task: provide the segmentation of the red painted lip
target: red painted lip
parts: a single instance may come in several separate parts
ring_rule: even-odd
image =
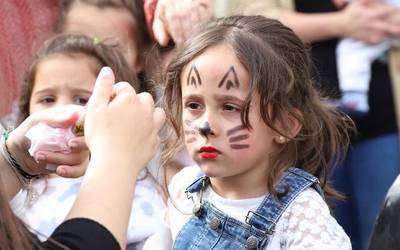
[[[217,152],[219,151],[215,148],[211,146],[204,146],[200,148],[200,152],[207,152],[211,153],[213,152]]]
[[[217,158],[220,152],[215,148],[210,146],[204,146],[200,148],[200,150],[199,154],[201,158],[206,159],[213,159]]]

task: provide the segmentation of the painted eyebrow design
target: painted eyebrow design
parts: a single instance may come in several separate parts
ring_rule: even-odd
[[[239,88],[240,85],[237,74],[234,67],[232,66],[231,65],[227,72],[223,77],[219,84],[218,83],[218,88],[220,88],[224,86],[225,84],[226,90],[228,90],[232,88]]]
[[[197,69],[198,68],[194,65],[193,64],[188,74],[187,81],[187,86],[193,86],[197,88],[197,86],[202,84],[202,83],[199,72]]]

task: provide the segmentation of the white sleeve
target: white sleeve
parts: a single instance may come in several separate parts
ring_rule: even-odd
[[[327,250],[350,250],[352,249],[349,237],[346,234],[342,228],[331,215],[328,206],[319,194],[314,189],[310,188],[299,195],[284,213],[278,224],[278,228],[277,233],[282,235],[280,237],[280,245],[284,245],[283,249],[298,250],[318,250],[322,249]]]
[[[174,176],[171,181],[168,188],[170,197],[168,199],[168,204],[167,221],[169,224],[171,229],[172,239],[175,240],[176,235],[188,220],[191,216],[193,205],[192,200],[188,199],[185,190],[195,179],[200,170],[198,166],[191,166],[189,167],[185,167]]]
[[[142,250],[152,250],[156,249],[161,250],[170,250],[172,247],[172,241],[171,232],[169,226],[165,223],[161,225],[159,225],[159,226],[154,233],[150,237],[145,240]]]

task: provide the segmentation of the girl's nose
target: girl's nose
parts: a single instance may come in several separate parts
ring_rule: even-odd
[[[210,135],[215,135],[214,131],[212,130],[208,121],[206,121],[206,122],[200,125],[198,129],[200,134],[201,135],[207,138]]]

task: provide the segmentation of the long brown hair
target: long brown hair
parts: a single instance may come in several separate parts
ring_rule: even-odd
[[[0,175],[0,250],[21,250],[32,249],[35,244],[35,241],[32,236],[27,229],[23,224],[14,214],[9,206],[9,202],[5,195],[4,190],[4,183],[2,182],[2,178]]]
[[[97,71],[98,73],[103,66],[108,66],[113,69],[117,81],[126,81],[132,84],[136,91],[139,91],[138,81],[134,73],[128,65],[125,59],[119,50],[83,35],[72,35],[62,34],[53,37],[46,41],[43,46],[34,57],[25,75],[24,81],[21,87],[21,92],[19,106],[20,113],[18,119],[18,124],[22,122],[29,114],[30,99],[35,82],[35,78],[37,67],[41,61],[54,54],[61,54],[69,56],[73,56],[81,54],[96,59],[99,64]]]
[[[276,132],[289,139],[287,143],[281,145],[271,158],[270,166],[266,171],[266,184],[271,193],[276,194],[273,187],[281,173],[291,167],[301,168],[318,177],[324,190],[328,196],[341,197],[328,183],[328,168],[337,162],[346,152],[349,142],[349,129],[353,128],[353,123],[348,117],[338,112],[322,98],[316,88],[311,76],[312,63],[308,49],[292,30],[277,21],[260,16],[234,16],[215,20],[209,23],[197,33],[191,36],[176,53],[175,57],[169,65],[166,72],[164,102],[169,128],[168,137],[175,140],[167,140],[162,156],[163,161],[162,165],[166,167],[176,153],[183,144],[182,123],[182,101],[180,76],[184,67],[208,48],[222,43],[230,46],[250,77],[249,90],[241,115],[242,122],[247,128],[251,128],[248,117],[251,100],[256,94],[260,94],[260,113],[264,122]],[[285,124],[288,116],[297,120],[302,126],[301,130],[293,139],[288,133],[288,127],[279,128],[273,124]]]

